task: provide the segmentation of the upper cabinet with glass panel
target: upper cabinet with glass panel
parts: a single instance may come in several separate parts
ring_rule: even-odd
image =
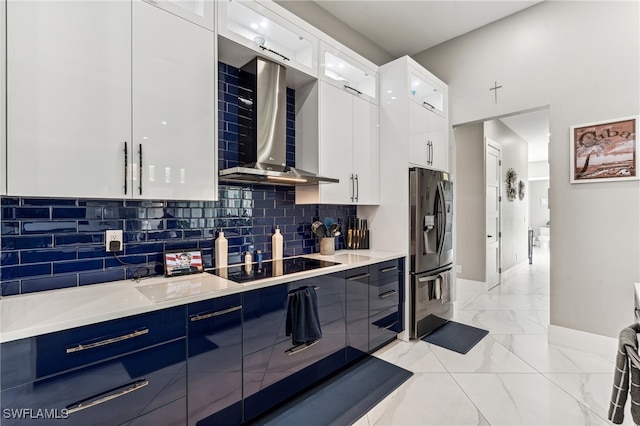
[[[214,0],[142,0],[148,3],[163,9],[173,14],[181,17],[207,29],[213,31],[214,27]]]
[[[317,78],[317,38],[292,21],[280,15],[287,13],[284,9],[277,13],[254,1],[222,0],[218,2],[218,15],[219,57],[221,61],[237,67],[242,66],[258,54],[266,58],[304,73],[313,78]],[[238,44],[248,49],[238,49]],[[276,8],[277,4],[268,6]],[[230,44],[228,41],[236,42]]]
[[[410,68],[410,76],[409,99],[427,108],[440,115],[445,116],[446,107],[445,102],[445,89],[431,79],[412,68]]]
[[[332,48],[325,43],[321,43],[322,51],[321,78],[326,81],[338,87],[346,90],[354,94],[367,99],[377,104],[377,75],[374,64],[369,63],[365,64],[366,59],[348,55],[342,52]]]

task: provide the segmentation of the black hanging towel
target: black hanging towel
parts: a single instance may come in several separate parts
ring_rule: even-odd
[[[296,345],[313,343],[322,337],[322,333],[319,319],[316,293],[314,287],[304,286],[289,292],[288,306],[286,320],[286,336],[292,336],[292,343]]]

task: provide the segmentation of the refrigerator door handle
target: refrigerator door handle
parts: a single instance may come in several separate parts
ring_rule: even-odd
[[[425,282],[437,279],[442,274],[438,274],[436,275],[429,276],[425,277],[422,277],[418,278],[418,282]]]
[[[436,213],[437,214],[438,236],[438,251],[437,249],[438,256],[441,256],[444,246],[445,241],[446,221],[446,210],[445,212],[446,205],[444,197],[444,188],[443,184],[439,181],[437,193],[439,208]]]

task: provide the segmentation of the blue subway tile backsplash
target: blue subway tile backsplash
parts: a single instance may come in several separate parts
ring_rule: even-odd
[[[271,237],[277,225],[283,234],[285,256],[308,254],[319,251],[318,242],[312,235],[310,227],[315,219],[331,216],[346,224],[347,217],[356,215],[355,206],[295,205],[295,188],[254,185],[219,185],[219,201],[195,201],[8,197],[0,197],[0,264],[1,296],[7,296],[128,279],[163,273],[162,260],[164,250],[201,249],[205,268],[214,265],[214,241],[220,231],[224,231],[229,243],[229,263],[239,263],[244,252],[261,249],[267,261],[271,256]],[[238,166],[237,90],[238,69],[219,62],[219,168]],[[293,166],[295,159],[295,91],[287,89],[287,164]],[[122,229],[124,233],[124,250],[115,255],[105,250],[104,230]],[[344,242],[338,238],[337,249],[344,248]]]

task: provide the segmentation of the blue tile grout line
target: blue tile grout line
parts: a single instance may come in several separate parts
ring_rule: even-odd
[[[348,217],[356,214],[356,206],[326,205],[295,205],[295,188],[257,185],[219,185],[219,201],[190,201],[22,197],[0,196],[0,273],[1,295],[6,296],[128,279],[141,267],[147,267],[152,275],[162,274],[162,268],[155,264],[161,262],[163,250],[198,248],[202,250],[205,267],[213,267],[214,241],[219,231],[224,231],[229,243],[229,262],[240,262],[242,253],[262,249],[265,259],[271,259],[271,236],[278,225],[283,235],[285,257],[318,252],[318,241],[311,234],[310,225],[315,219],[331,215],[345,224]],[[236,98],[238,79],[238,69],[219,62],[219,168],[233,167],[238,164],[237,113]],[[295,91],[287,88],[287,164],[295,165]],[[109,229],[122,229],[124,233],[124,251],[117,254],[121,261],[134,265],[123,265],[110,253],[106,253],[104,232]],[[343,241],[338,238],[337,249],[344,248]]]

